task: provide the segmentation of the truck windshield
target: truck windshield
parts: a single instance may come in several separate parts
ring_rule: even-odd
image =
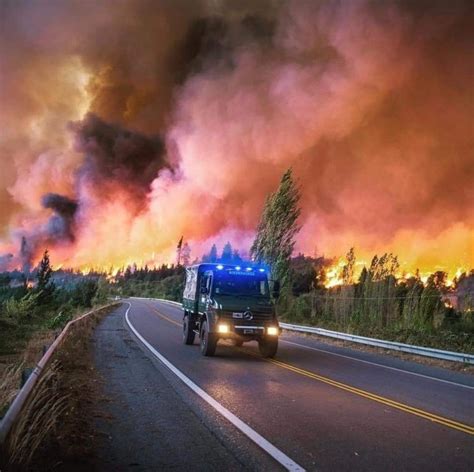
[[[227,275],[223,274],[215,277],[213,285],[213,291],[215,295],[246,296],[263,297],[267,298],[269,295],[268,280],[251,276]]]

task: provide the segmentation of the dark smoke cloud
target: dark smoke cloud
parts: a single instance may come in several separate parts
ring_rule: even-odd
[[[177,69],[187,69],[176,58],[175,54],[191,23],[205,12],[204,2],[192,0],[159,1],[151,0],[93,2],[80,0],[50,0],[37,2],[17,1],[0,1],[0,126],[1,132],[0,161],[6,164],[0,176],[0,236],[5,236],[9,224],[24,207],[37,208],[39,190],[29,197],[17,182],[24,181],[39,157],[50,150],[61,150],[61,164],[69,174],[77,162],[67,151],[69,138],[64,129],[67,122],[82,119],[85,112],[91,111],[108,121],[132,127],[137,130],[152,134],[162,132],[172,104],[172,92],[176,83]],[[52,183],[54,192],[74,191],[72,187],[65,188],[57,181]],[[51,167],[58,167],[58,157]]]
[[[80,226],[80,217],[81,203],[87,207],[92,203],[97,208],[105,201],[115,198],[118,193],[126,196],[129,210],[133,208],[138,212],[143,208],[145,198],[150,189],[150,185],[162,169],[168,168],[161,137],[150,137],[106,122],[90,112],[84,119],[70,124],[69,128],[74,137],[76,151],[82,154],[82,163],[74,173],[73,184],[76,195],[76,199],[55,193],[44,194],[41,198],[42,207],[54,211],[45,224],[31,225],[22,236],[22,243],[20,252],[23,266],[30,263],[33,258],[46,247],[58,245],[69,245],[76,240],[76,232]]]
[[[162,169],[169,167],[167,162],[162,139],[158,136],[149,136],[136,132],[131,131],[120,126],[108,123],[93,114],[89,113],[83,120],[71,124],[70,128],[75,138],[75,149],[84,155],[83,162],[77,171],[77,181],[76,188],[86,184],[95,193],[107,198],[112,197],[106,193],[114,190],[117,186],[129,192],[130,196],[134,198],[143,204],[143,199],[149,190],[149,185]]]
[[[78,208],[78,203],[69,197],[53,193],[47,193],[42,196],[41,203],[44,209],[53,211],[45,223],[39,223],[35,225],[29,225],[24,231],[17,231],[17,239],[19,246],[18,257],[22,270],[26,275],[30,270],[31,266],[37,256],[46,249],[53,247],[70,246],[75,240],[76,223],[75,218]],[[15,262],[15,258],[9,258],[9,262]]]
[[[271,16],[267,17],[256,14],[247,14],[242,17],[232,21],[223,16],[200,17],[191,23],[184,39],[173,54],[172,68],[177,84],[181,85],[189,78],[197,74],[204,73],[208,70],[225,72],[236,67],[234,55],[239,48],[271,47],[271,41],[275,32],[276,22]],[[271,14],[272,9],[266,13]]]
[[[48,220],[46,233],[49,241],[74,241],[74,217],[78,208],[78,203],[68,197],[52,193],[47,193],[42,198],[42,204],[44,208],[53,210],[55,214]]]

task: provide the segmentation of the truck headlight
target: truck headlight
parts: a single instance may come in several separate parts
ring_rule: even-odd
[[[272,326],[267,328],[267,334],[270,335],[275,336],[279,334],[279,331],[277,327]]]
[[[218,333],[228,333],[229,331],[229,325],[224,323],[220,323],[217,325],[217,329]]]

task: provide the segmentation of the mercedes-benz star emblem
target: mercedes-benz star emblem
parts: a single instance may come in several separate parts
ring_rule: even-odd
[[[243,316],[244,319],[248,321],[252,320],[253,318],[253,316],[251,312],[250,311],[246,311]]]

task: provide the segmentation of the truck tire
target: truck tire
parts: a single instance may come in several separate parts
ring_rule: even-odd
[[[214,356],[216,350],[218,338],[214,333],[209,333],[207,321],[204,321],[201,328],[200,341],[200,346],[201,354],[209,357]]]
[[[265,358],[271,358],[275,356],[277,352],[278,346],[278,338],[276,337],[274,338],[262,338],[262,339],[258,341],[260,354]]]
[[[187,345],[191,345],[194,343],[195,335],[194,328],[194,324],[190,319],[190,318],[189,314],[185,314],[184,318],[183,319],[183,343]]]

